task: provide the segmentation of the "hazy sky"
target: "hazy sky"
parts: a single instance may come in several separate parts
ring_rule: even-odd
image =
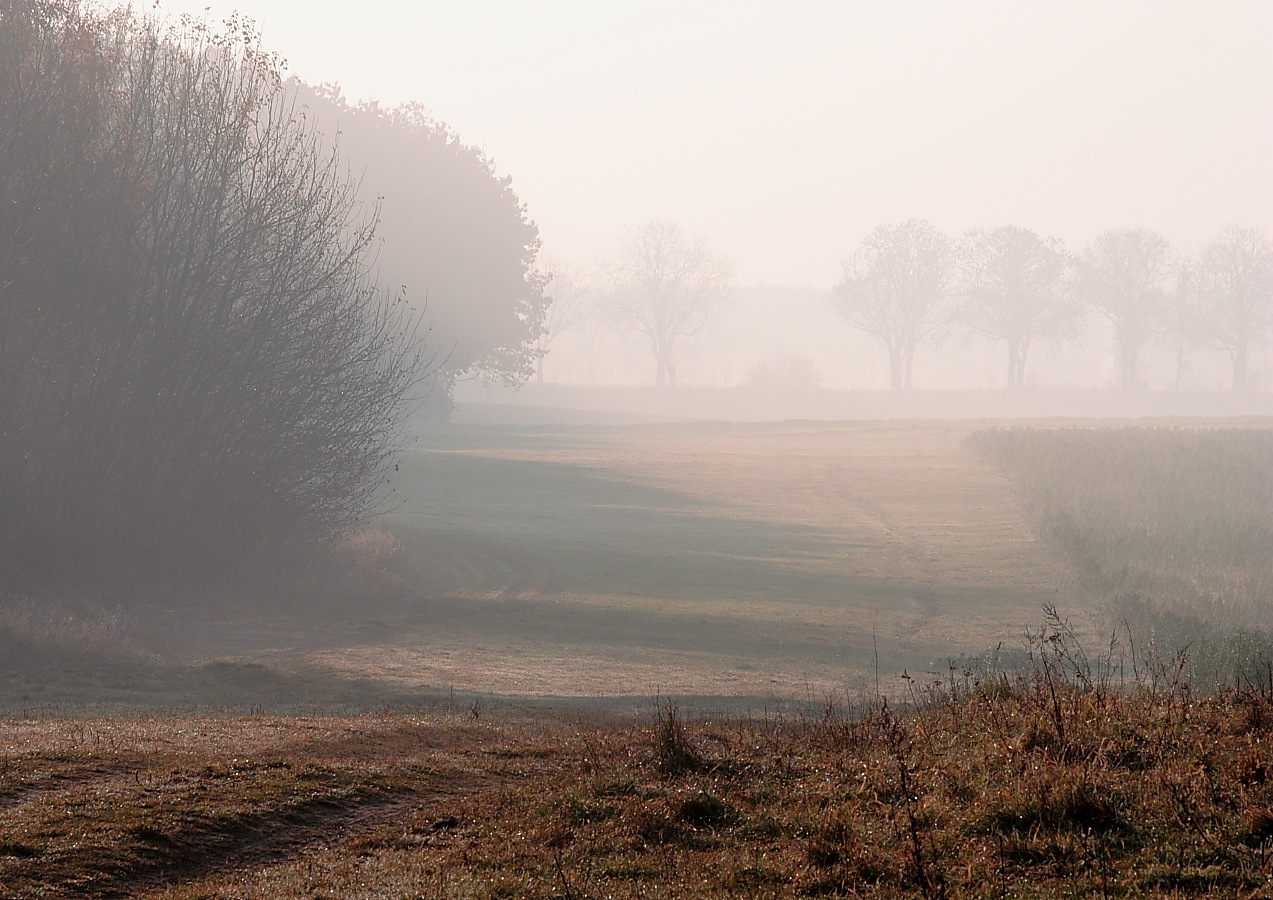
[[[285,55],[291,71],[310,82],[337,81],[351,99],[418,100],[469,142],[483,146],[512,181],[552,254],[586,264],[615,245],[622,226],[656,217],[674,219],[733,259],[740,282],[830,285],[840,260],[877,224],[922,216],[950,232],[1015,223],[1083,244],[1104,228],[1146,224],[1186,248],[1206,240],[1228,223],[1252,224],[1273,232],[1273,1],[1059,2],[797,2],[553,2],[328,2],[324,0],[158,0],[164,13],[209,10],[215,20],[237,9],[258,21],[266,46]]]

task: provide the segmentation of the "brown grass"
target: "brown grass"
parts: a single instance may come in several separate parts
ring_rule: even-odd
[[[337,707],[336,696],[377,714],[99,716],[15,715],[0,720],[0,897],[291,898],[424,898],[1273,896],[1273,670],[1206,697],[1189,688],[1189,657],[1123,640],[1100,650],[1053,609],[1009,666],[974,654],[930,674],[885,679],[883,700],[865,678],[872,621],[882,639],[953,656],[988,645],[1011,613],[1014,633],[1036,619],[1058,561],[1030,535],[1009,485],[960,446],[956,427],[898,425],[810,426],[518,439],[432,449],[417,461],[422,479],[439,460],[495,481],[474,500],[475,476],[429,509],[399,511],[403,546],[385,532],[353,536],[338,570],[317,570],[310,606],[293,595],[201,606],[197,598],[153,599],[121,620],[105,606],[64,603],[62,618],[42,619],[26,600],[5,606],[11,646],[35,648],[47,664],[93,650],[60,670],[78,697],[98,696],[108,669],[120,693],[147,684],[179,708],[218,703]],[[464,680],[461,688],[502,687],[512,696],[544,695],[571,684],[578,693],[746,692],[763,683],[815,702],[702,718],[667,700],[615,718],[525,710],[473,692],[427,706],[386,692]],[[1238,480],[1242,503],[1211,499],[1207,522],[1247,510],[1259,525],[1269,507],[1247,502],[1261,476],[1221,464],[1216,478]],[[516,526],[557,489],[582,479],[590,485],[534,530]],[[445,559],[425,595],[408,559]],[[1175,576],[1143,547],[1131,560],[1155,577]],[[1223,575],[1225,552],[1190,556]],[[354,584],[370,593],[354,608],[338,601]],[[1197,505],[1192,499],[1161,519],[1160,532]],[[1122,510],[1101,508],[1100,527],[1115,528]],[[156,663],[135,647],[163,647],[169,659]],[[637,555],[621,552],[637,535],[652,542]],[[20,689],[38,697],[39,668]],[[449,520],[452,537],[423,540]],[[1108,501],[1117,478],[1096,491]]]
[[[293,898],[411,897],[544,898],[881,896],[885,897],[1262,896],[1273,887],[1273,689],[1234,691],[1199,699],[1178,683],[1168,691],[1120,693],[1053,682],[1042,668],[1018,677],[954,674],[944,682],[916,686],[907,709],[877,704],[854,713],[841,706],[790,715],[688,720],[671,703],[629,722],[562,717],[537,721],[482,710],[350,717],[11,720],[0,725],[0,893],[12,897]]]
[[[998,645],[1016,646],[1044,601],[1081,609],[1062,568],[1036,541],[1009,483],[960,445],[973,423],[890,422],[713,425],[544,432],[473,428],[430,434],[402,461],[398,509],[375,529],[354,535],[331,556],[291,565],[286,578],[229,593],[190,588],[119,596],[129,614],[118,635],[131,641],[159,668],[145,678],[95,673],[73,680],[0,674],[0,709],[195,707],[217,702],[239,708],[364,708],[381,698],[423,700],[453,691],[516,698],[643,704],[660,691],[707,698],[707,705],[757,706],[874,686],[877,664],[886,688],[900,688],[892,676]]]

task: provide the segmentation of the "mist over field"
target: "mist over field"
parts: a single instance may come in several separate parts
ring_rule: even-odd
[[[0,559],[15,696],[41,702],[28,665],[86,657],[122,667],[118,686],[91,681],[92,703],[129,695],[202,698],[258,689],[278,698],[355,699],[373,692],[593,698],[676,690],[726,701],[835,691],[1019,641],[1045,603],[1064,605],[1098,631],[1128,602],[1048,540],[1035,498],[973,436],[1000,426],[1121,428],[1214,429],[1217,448],[1264,429],[1273,408],[1273,252],[1269,224],[1268,10],[1250,5],[1128,5],[1099,13],[975,4],[962,18],[934,3],[915,20],[882,6],[748,4],[680,11],[674,32],[658,28],[659,12],[500,8],[496,16],[414,11],[368,44],[372,21],[345,23],[340,56],[317,52],[333,35],[313,8],[185,9],[178,1],[131,13],[68,2],[0,10],[0,111],[10,126],[0,152],[0,308],[6,342],[0,396]],[[1188,614],[1204,628],[1253,624],[1219,612],[1250,603],[1241,581]],[[1080,484],[1105,470],[1078,444],[1054,460]],[[510,73],[535,37],[558,47],[563,54]],[[1233,477],[1261,497],[1261,443]],[[415,22],[422,46],[392,62],[391,46]],[[438,76],[450,53],[468,47],[463,78]],[[1157,452],[1130,439],[1110,438],[1134,457]],[[523,92],[535,88],[537,121],[528,121]],[[1033,127],[1037,146],[1010,137]]]
[[[81,898],[564,897],[1269,896],[1273,881],[1273,167],[1273,4],[1240,0],[810,2],[337,4],[326,0],[159,0],[140,9],[97,0],[0,0],[0,895]]]

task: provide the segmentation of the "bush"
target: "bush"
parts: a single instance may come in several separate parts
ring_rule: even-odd
[[[255,558],[265,550],[326,539],[351,527],[376,508],[393,461],[406,401],[425,362],[399,302],[377,290],[367,264],[375,217],[361,209],[336,155],[324,155],[281,83],[277,60],[261,50],[250,26],[231,19],[222,34],[193,19],[169,30],[127,11],[104,13],[71,0],[0,2],[0,245],[0,506],[0,563],[11,578],[70,571],[83,575],[206,573]]]

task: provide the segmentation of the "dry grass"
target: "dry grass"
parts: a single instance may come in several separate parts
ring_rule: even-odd
[[[693,720],[666,703],[639,720],[608,722],[565,718],[535,722],[480,710],[352,717],[12,720],[0,725],[0,893],[13,897],[286,898],[549,898],[880,896],[884,897],[1263,896],[1273,888],[1273,686],[1195,699],[1184,685],[1122,693],[1073,686],[1040,666],[1027,675],[979,678],[958,671],[936,684],[916,685],[907,709],[877,703],[855,712],[832,704],[820,713]]]
[[[117,598],[130,612],[124,635],[169,673],[121,679],[108,690],[97,688],[108,676],[93,674],[71,684],[52,677],[0,679],[0,709],[198,707],[211,702],[235,706],[361,708],[383,697],[421,700],[455,691],[507,697],[641,703],[662,690],[740,706],[813,698],[875,683],[876,662],[885,682],[905,668],[917,672],[1001,643],[1015,646],[1044,601],[1079,608],[1065,592],[1066,573],[1036,541],[1009,483],[960,445],[971,422],[713,425],[544,432],[464,428],[426,436],[402,462],[398,509],[377,530],[356,534],[329,559],[304,561],[303,575],[225,595],[184,589]]]
[[[1111,627],[1125,622],[1142,647],[1191,648],[1189,675],[1199,687],[1229,684],[1264,670],[1273,659],[1273,640],[1269,633],[1268,603],[1273,588],[1273,428],[1253,423],[1247,427],[1212,428],[1024,429],[984,431],[971,435],[967,445],[1002,469],[1017,485],[1039,537],[1065,562],[1079,584],[1102,607]]]

